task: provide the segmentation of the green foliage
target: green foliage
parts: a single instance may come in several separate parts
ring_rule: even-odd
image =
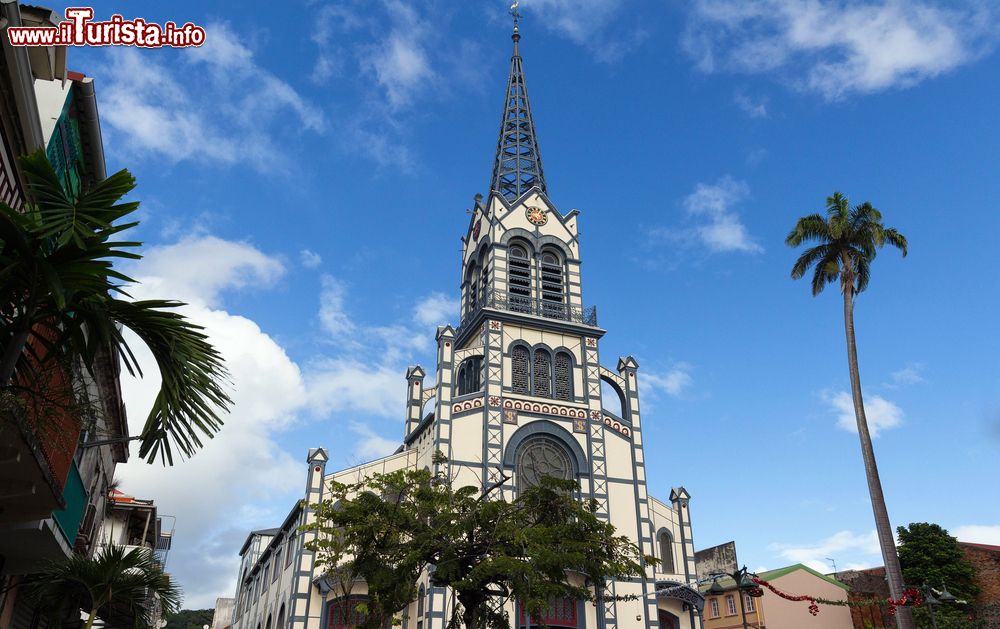
[[[900,544],[898,554],[906,583],[915,586],[927,586],[933,588],[936,594],[943,585],[958,599],[972,603],[980,588],[975,582],[975,567],[965,559],[958,540],[937,524],[925,523],[912,523],[907,527],[897,527]],[[936,607],[935,616],[939,629],[969,629],[979,626],[969,618],[969,605],[955,604]],[[929,611],[923,607],[916,610],[915,615],[920,627],[931,627]]]
[[[63,560],[49,563],[41,572],[30,576],[27,587],[27,596],[55,622],[74,617],[78,619],[81,610],[88,613],[87,629],[92,626],[96,617],[101,617],[108,626],[121,626],[122,621],[129,619],[135,629],[148,627],[155,611],[153,592],[164,614],[174,612],[180,605],[181,591],[159,565],[150,550],[143,548],[127,549],[121,546],[108,546],[101,549],[93,558],[74,554]]]
[[[142,256],[134,251],[141,243],[117,239],[119,234],[139,224],[128,219],[138,208],[138,203],[121,201],[136,185],[127,169],[114,174],[73,199],[68,197],[42,151],[20,159],[27,181],[28,205],[22,213],[0,203],[0,346],[3,352],[0,364],[0,386],[10,389],[20,383],[38,382],[48,360],[80,359],[85,368],[92,371],[98,352],[109,347],[114,357],[120,355],[129,373],[141,375],[141,370],[124,337],[123,327],[135,333],[153,354],[163,383],[143,428],[140,454],[151,462],[157,458],[171,464],[173,447],[188,457],[202,445],[201,436],[211,437],[223,425],[219,415],[232,403],[223,387],[228,376],[221,356],[208,341],[200,326],[194,325],[174,310],[181,302],[156,300],[130,301],[125,289],[135,281],[113,268],[116,260],[138,260]]]
[[[576,499],[577,483],[545,477],[539,485],[522,491],[514,501],[503,500],[499,490],[506,477],[483,490],[470,486],[454,488],[448,479],[425,470],[410,470],[375,475],[353,484],[332,483],[329,499],[315,506],[316,522],[303,528],[318,535],[306,545],[317,552],[318,563],[326,568],[328,579],[344,598],[351,593],[356,579],[363,579],[368,585],[367,619],[363,629],[378,629],[417,597],[417,580],[425,569],[430,571],[432,585],[451,587],[459,603],[448,625],[470,629],[508,629],[510,625],[502,604],[517,599],[531,615],[541,615],[555,596],[593,601],[607,580],[642,576],[644,561],[649,561],[627,537],[618,535],[612,525],[595,516],[596,503]]]
[[[826,218],[819,214],[813,214],[800,218],[795,227],[786,238],[786,245],[797,246],[809,242],[818,243],[801,254],[794,265],[791,275],[793,279],[801,279],[810,267],[814,267],[812,291],[815,296],[828,284],[840,279],[842,292],[853,294],[861,293],[867,288],[870,278],[870,266],[882,245],[889,244],[900,249],[905,257],[907,250],[907,239],[895,229],[885,227],[882,223],[881,213],[868,202],[855,206],[852,210],[848,199],[838,191],[827,199]]]
[[[182,610],[165,616],[166,624],[164,629],[200,629],[207,624],[211,626],[214,614],[214,609],[206,609],[204,610]]]

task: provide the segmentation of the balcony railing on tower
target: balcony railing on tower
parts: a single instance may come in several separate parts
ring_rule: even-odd
[[[543,298],[535,298],[519,292],[500,291],[491,289],[481,294],[480,299],[469,305],[463,319],[463,326],[469,322],[482,308],[489,308],[504,311],[578,323],[590,326],[598,326],[596,306],[585,307],[573,306],[561,301]]]

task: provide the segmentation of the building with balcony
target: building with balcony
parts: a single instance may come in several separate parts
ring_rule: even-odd
[[[127,423],[119,383],[119,359],[109,348],[98,352],[92,375],[79,365],[53,366],[31,391],[19,395],[6,391],[0,411],[0,626],[14,628],[44,626],[37,612],[20,595],[18,584],[24,576],[41,568],[47,560],[61,559],[72,553],[93,553],[116,465],[127,461]],[[0,202],[20,210],[26,201],[25,180],[17,157],[43,149],[70,196],[105,178],[105,163],[93,79],[68,70],[66,47],[11,47],[5,30],[13,26],[55,26],[62,19],[49,9],[0,0]]]
[[[582,496],[596,500],[599,514],[656,561],[645,564],[645,578],[608,583],[609,593],[635,599],[620,603],[610,596],[597,606],[573,600],[554,600],[546,624],[553,627],[581,629],[700,629],[703,598],[695,587],[694,547],[688,491],[647,477],[636,360],[628,355],[607,366],[599,351],[605,331],[598,324],[595,308],[584,306],[578,210],[563,212],[553,203],[544,175],[519,47],[521,35],[515,22],[510,70],[505,92],[502,120],[488,197],[477,196],[462,238],[460,322],[438,327],[436,369],[429,375],[420,365],[408,368],[404,432],[398,451],[387,457],[345,470],[327,471],[328,455],[321,447],[308,453],[303,496],[278,527],[250,532],[242,548],[232,625],[236,629],[332,629],[356,624],[355,603],[364,599],[367,589],[361,582],[346,596],[326,579],[297,529],[313,517],[309,505],[324,499],[330,481],[356,482],[376,472],[425,468],[452,478],[457,486],[494,486],[509,500],[544,475],[578,481]],[[444,629],[455,605],[450,593],[423,574],[417,584],[418,598],[401,613],[404,629]],[[522,626],[533,625],[512,602],[506,612]],[[434,461],[435,452],[444,453],[446,461]]]

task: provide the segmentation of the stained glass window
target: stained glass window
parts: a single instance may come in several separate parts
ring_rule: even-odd
[[[328,608],[328,618],[327,629],[349,629],[357,626],[363,623],[366,616],[357,610],[358,604],[363,603],[362,599],[355,597],[349,598],[341,598],[330,602]]]

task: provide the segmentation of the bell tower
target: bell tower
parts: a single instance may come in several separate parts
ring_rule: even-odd
[[[666,553],[660,563],[646,565],[648,581],[608,583],[598,606],[580,608],[581,624],[589,629],[654,629],[667,623],[658,610],[668,610],[685,628],[698,629],[693,607],[659,601],[652,585],[663,580],[682,582],[694,551],[686,515],[648,495],[640,415],[637,361],[630,356],[618,359],[615,369],[602,366],[599,351],[605,331],[598,324],[596,309],[583,303],[578,210],[562,212],[549,197],[520,49],[521,36],[515,11],[512,52],[488,194],[476,195],[462,244],[461,277],[461,310],[458,325],[439,327],[436,384],[424,389],[423,369],[413,366],[407,374],[409,388],[405,446],[416,465],[447,474],[456,486],[472,485],[501,492],[508,500],[544,475],[576,480],[582,497],[596,501],[597,515],[609,521],[649,556]],[[610,400],[602,400],[602,386],[613,393]],[[621,597],[634,597],[634,603],[615,602]]]

